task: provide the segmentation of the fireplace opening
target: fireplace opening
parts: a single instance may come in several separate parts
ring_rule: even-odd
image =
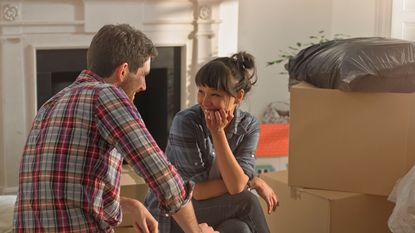
[[[134,103],[141,115],[149,131],[163,151],[166,147],[168,135],[172,120],[174,116],[180,109],[181,89],[180,91],[181,69],[181,47],[157,47],[159,54],[152,62],[150,73],[146,78],[147,90],[136,95]],[[39,109],[47,100],[74,81],[82,70],[86,68],[86,55],[87,49],[58,49],[46,50],[36,50],[37,86],[37,108]]]

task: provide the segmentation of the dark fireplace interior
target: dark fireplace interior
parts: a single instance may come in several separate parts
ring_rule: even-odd
[[[172,120],[174,116],[180,109],[181,47],[157,47],[159,54],[152,62],[150,74],[146,78],[147,90],[136,95],[134,103],[141,115],[148,129],[162,150],[164,150],[167,143],[167,139]],[[55,49],[51,50],[39,50],[36,52],[37,72],[37,104],[38,108],[52,96],[73,82],[81,71],[86,68],[86,55],[87,49]]]

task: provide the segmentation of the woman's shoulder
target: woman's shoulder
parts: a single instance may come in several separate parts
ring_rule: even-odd
[[[198,105],[194,105],[192,106],[187,108],[176,113],[175,118],[196,119],[201,118],[202,111],[200,106]]]
[[[240,118],[240,122],[247,125],[259,125],[259,123],[258,119],[249,112],[245,111],[239,109]]]
[[[178,124],[182,125],[197,124],[197,125],[202,123],[203,118],[201,117],[203,116],[202,111],[199,105],[195,105],[180,111],[175,115],[173,121],[173,125],[177,125]]]
[[[259,124],[260,124],[256,117],[251,114],[251,113],[238,109],[238,113],[239,123],[239,127],[245,131],[246,132],[259,130]]]

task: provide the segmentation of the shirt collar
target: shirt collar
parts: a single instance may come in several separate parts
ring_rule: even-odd
[[[246,127],[244,127],[241,123],[244,113],[238,108],[236,108],[234,112],[234,117],[227,128],[227,129],[226,133],[228,137],[232,136],[232,134],[241,135],[245,133],[246,133]]]
[[[80,74],[76,80],[78,82],[87,82],[96,81],[101,83],[105,83],[104,79],[97,74],[92,71],[88,70],[83,70]]]

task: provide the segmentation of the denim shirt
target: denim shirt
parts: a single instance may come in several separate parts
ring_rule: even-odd
[[[175,166],[185,182],[188,181],[195,183],[203,182],[209,180],[209,172],[212,166],[215,155],[213,143],[208,129],[206,125],[203,111],[199,105],[195,105],[176,114],[171,127],[165,154],[170,162]],[[246,175],[251,179],[255,174],[255,153],[259,137],[259,122],[252,115],[237,108],[234,113],[234,117],[226,131],[226,135],[230,147],[236,159]],[[157,199],[153,192],[149,191],[145,200],[145,204],[154,217],[159,220],[159,229],[167,229],[165,225],[170,225],[169,219],[161,219],[164,215],[161,214],[158,206]],[[170,232],[168,230],[160,232]]]

